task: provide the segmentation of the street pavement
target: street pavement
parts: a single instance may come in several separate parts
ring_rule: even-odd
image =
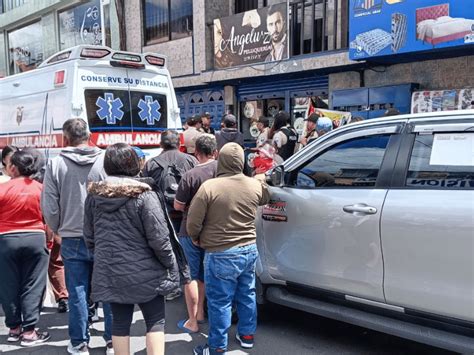
[[[259,325],[254,349],[242,351],[235,340],[235,324],[229,332],[229,355],[250,354],[289,354],[293,355],[320,354],[426,354],[434,355],[450,353],[445,351],[362,328],[323,318],[275,305],[269,305],[259,311]],[[28,349],[15,345],[5,345],[8,330],[4,325],[3,313],[0,313],[0,353],[11,355],[46,355],[67,354],[66,348],[68,340],[67,325],[67,314],[58,314],[54,307],[45,308],[38,326],[41,330],[48,330],[51,335],[51,340],[47,343],[37,347]],[[177,329],[176,323],[185,316],[184,296],[166,303],[166,355],[181,355],[192,354],[193,346],[206,343],[207,331],[207,325],[202,326],[202,333],[194,335],[185,334]],[[145,355],[145,326],[138,307],[134,314],[134,320],[131,332],[131,341],[132,353]],[[91,350],[92,355],[105,354],[105,344],[102,338],[103,330],[102,318],[92,329]]]

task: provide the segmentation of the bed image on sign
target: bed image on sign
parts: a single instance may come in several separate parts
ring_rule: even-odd
[[[454,18],[449,16],[449,4],[443,4],[434,6],[416,9],[417,39],[434,46],[441,43],[458,40],[474,32],[474,19]]]

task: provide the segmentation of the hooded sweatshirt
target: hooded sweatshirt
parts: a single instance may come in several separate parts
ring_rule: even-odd
[[[216,138],[217,144],[217,149],[220,151],[223,146],[228,143],[233,142],[237,143],[241,146],[245,145],[244,144],[243,134],[240,132],[235,128],[224,128],[214,134]]]
[[[203,183],[193,199],[188,212],[187,231],[192,238],[200,241],[200,246],[209,252],[221,251],[237,246],[242,246],[255,243],[256,239],[255,220],[257,208],[269,202],[269,194],[266,184],[256,179],[248,177],[243,174],[244,160],[244,151],[237,143],[228,143],[219,152],[217,178],[208,180]]]
[[[69,147],[62,150],[60,155],[50,160],[46,168],[43,184],[43,189],[41,199],[41,207],[46,223],[54,232],[65,238],[83,236],[83,226],[84,204],[87,194],[87,177],[95,161],[102,153],[101,149],[94,147],[85,146],[83,147]]]

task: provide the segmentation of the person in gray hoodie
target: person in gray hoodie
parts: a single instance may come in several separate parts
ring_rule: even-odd
[[[67,349],[70,354],[89,355],[88,346],[90,338],[88,323],[88,295],[93,264],[93,256],[84,243],[83,232],[84,204],[87,195],[87,178],[95,161],[103,152],[99,149],[88,145],[90,134],[87,124],[83,119],[75,118],[66,121],[63,126],[64,145],[66,146],[58,156],[48,162],[45,173],[41,201],[41,208],[46,222],[53,232],[62,238],[61,254],[65,268],[66,285],[69,295],[69,330],[70,342]],[[114,354],[111,339],[111,312],[108,306],[104,304],[105,324],[104,338],[107,343],[107,354]]]

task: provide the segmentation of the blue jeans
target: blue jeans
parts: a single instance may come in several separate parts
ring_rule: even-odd
[[[231,324],[232,303],[236,304],[238,317],[239,319],[237,328],[239,335],[255,335],[257,324],[256,291],[255,286],[255,267],[258,254],[256,243],[242,247],[235,247],[219,252],[206,252],[204,260],[206,294],[208,305],[209,331],[208,345],[212,349],[218,349],[227,350],[227,334]]]
[[[72,345],[76,346],[82,343],[89,343],[90,339],[88,317],[88,297],[90,289],[90,278],[92,274],[93,264],[93,255],[87,248],[83,238],[62,238],[61,253],[65,269],[65,277],[66,285],[69,295],[69,335]],[[105,331],[103,336],[105,341],[111,340],[112,313],[108,304],[103,304],[104,313]]]

